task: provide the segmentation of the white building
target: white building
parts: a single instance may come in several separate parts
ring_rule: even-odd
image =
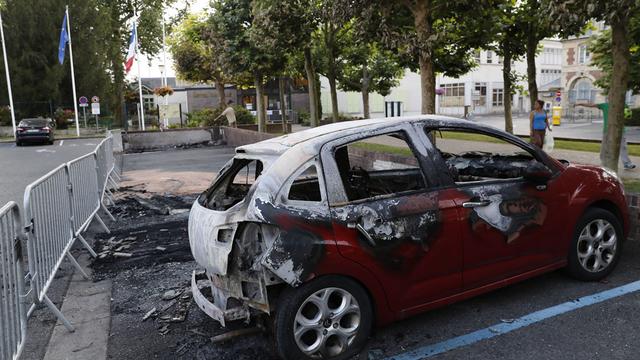
[[[454,78],[438,75],[436,79],[436,86],[444,90],[443,95],[436,96],[436,112],[440,114],[463,116],[466,105],[477,114],[504,113],[504,91],[502,69],[502,60],[491,50],[476,51],[477,68],[458,78]],[[537,72],[537,81],[540,97],[547,102],[555,102],[555,91],[561,89],[562,53],[562,43],[558,40],[546,39],[541,42],[541,50],[536,58]],[[392,90],[391,94],[385,97],[375,94],[370,95],[371,117],[384,117],[385,101],[401,101],[404,115],[416,115],[421,113],[421,94],[419,74],[407,71],[397,87]],[[359,93],[338,91],[338,102],[340,111],[351,116],[362,116],[362,99]],[[515,84],[525,91],[513,96],[513,112],[528,112],[530,107],[526,77]],[[330,112],[331,107],[328,80],[321,77],[322,92],[321,97],[324,116]],[[514,62],[512,68],[518,75],[527,76],[526,58],[520,60]]]

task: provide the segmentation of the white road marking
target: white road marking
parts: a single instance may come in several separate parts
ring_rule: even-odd
[[[41,153],[43,152],[48,153],[53,153],[57,152],[55,150],[43,149],[40,149],[36,150],[36,152]]]
[[[429,358],[442,353],[501,335],[522,328],[535,324],[544,320],[552,318],[562,314],[580,309],[628,294],[640,291],[640,281],[636,281],[621,286],[563,303],[528,314],[509,322],[501,322],[489,327],[443,341],[435,344],[427,345],[408,351],[389,357],[385,360],[413,360]]]
[[[64,140],[61,140],[59,144],[59,146],[62,146],[64,142]]]

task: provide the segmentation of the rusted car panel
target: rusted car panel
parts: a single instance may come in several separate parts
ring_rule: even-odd
[[[380,119],[337,123],[236,148],[235,157],[222,170],[210,189],[204,192],[193,205],[189,221],[189,239],[194,258],[206,270],[212,301],[203,295],[194,276],[192,287],[196,303],[210,316],[224,325],[227,321],[249,318],[249,308],[271,314],[275,305],[271,291],[278,286],[296,287],[318,276],[333,274],[358,277],[344,269],[332,268],[331,264],[352,261],[378,281],[386,294],[386,299],[374,299],[380,304],[378,319],[400,318],[427,308],[443,298],[495,283],[509,276],[544,267],[550,269],[562,265],[572,231],[558,214],[575,222],[594,197],[617,206],[626,233],[629,226],[619,183],[604,170],[563,164],[512,136],[485,126],[439,116],[424,116],[412,118]],[[363,138],[390,134],[406,142],[409,161],[402,166],[376,173],[380,189],[358,188],[357,171],[352,171],[352,189],[346,188],[344,170],[337,159],[340,147]],[[525,150],[528,156],[509,156],[481,153],[447,154],[437,149],[425,129],[466,129],[496,136]],[[534,181],[536,166],[549,177],[543,186]],[[235,183],[238,176],[255,182]],[[378,161],[374,166],[385,167],[385,161]],[[381,179],[390,179],[389,189]],[[487,174],[496,181],[486,182]],[[305,177],[310,168],[313,176]],[[291,195],[295,187],[298,196]]]

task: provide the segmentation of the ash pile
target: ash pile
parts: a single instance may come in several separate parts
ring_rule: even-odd
[[[196,196],[161,196],[131,189],[123,189],[118,194],[115,205],[110,208],[117,220],[110,225],[111,234],[99,233],[95,235],[94,249],[99,256],[92,262],[93,276],[96,281],[108,278],[112,280],[111,329],[108,350],[108,358],[137,359],[141,357],[160,359],[270,359],[275,357],[271,340],[263,331],[255,331],[256,325],[239,322],[224,328],[201,311],[192,300],[190,284],[192,271],[199,269],[190,252],[187,228],[189,210]],[[237,337],[225,335],[229,333],[243,335]],[[203,287],[207,284],[198,282],[199,286]]]

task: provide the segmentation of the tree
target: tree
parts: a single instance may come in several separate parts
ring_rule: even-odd
[[[339,118],[339,113],[337,95],[337,81],[341,74],[342,68],[340,59],[348,44],[346,37],[352,24],[350,20],[350,12],[346,6],[339,0],[321,0],[316,5],[316,12],[319,22],[319,27],[316,31],[313,38],[318,50],[320,62],[320,71],[327,79],[329,83],[331,104],[332,122],[337,122]]]
[[[122,107],[126,85],[125,80],[124,64],[131,33],[131,22],[134,17],[134,6],[139,16],[137,29],[138,41],[141,54],[137,55],[137,61],[142,61],[142,55],[152,56],[158,53],[162,46],[161,40],[162,36],[161,24],[163,9],[176,1],[174,0],[101,0],[100,13],[109,20],[109,35],[103,39],[107,48],[105,52],[110,60],[110,72],[113,79],[113,91],[111,100],[115,105],[114,111],[117,119],[121,122],[122,114]]]
[[[470,57],[473,49],[483,47],[490,42],[492,33],[491,26],[487,26],[487,21],[499,1],[493,0],[482,0],[478,1],[466,0],[453,1],[447,0],[411,0],[395,1],[373,0],[353,0],[355,15],[367,23],[370,30],[376,33],[389,50],[403,55],[407,61],[406,65],[413,70],[419,70],[421,79],[422,114],[430,114],[435,112],[435,75],[437,71],[448,76],[457,77],[469,71],[476,64]]]
[[[611,51],[612,45],[611,30],[607,29],[592,39],[589,46],[589,50],[591,54],[591,64],[597,67],[603,72],[603,76],[595,82],[597,86],[608,92],[613,71],[613,60]],[[629,76],[629,81],[628,88],[636,94],[640,93],[640,14],[636,14],[630,19],[629,28],[630,49]]]
[[[254,20],[253,5],[251,0],[223,0],[213,3],[214,12],[211,18],[212,23],[219,28],[225,53],[223,70],[234,77],[238,83],[248,84],[252,78],[256,91],[256,99],[259,131],[264,131],[266,124],[266,105],[264,101],[264,85],[267,78],[272,74],[278,71],[282,58],[275,55],[275,49],[269,51],[259,44],[259,39],[251,35],[254,27]]]
[[[526,8],[517,5],[516,0],[508,0],[496,10],[496,16],[495,21],[491,21],[497,26],[496,40],[497,44],[496,51],[498,55],[502,57],[503,67],[503,74],[505,125],[505,131],[513,134],[512,103],[514,92],[514,84],[518,76],[512,70],[512,61],[516,61],[526,53],[527,49],[527,23],[523,21]]]
[[[317,126],[319,121],[319,85],[317,79],[316,65],[314,61],[312,50],[312,34],[317,28],[316,0],[261,0],[254,2],[254,21],[256,25],[254,29],[254,37],[260,39],[260,44],[265,48],[276,49],[286,60],[284,74],[291,76],[303,75],[307,78],[308,88],[311,126]],[[282,61],[278,65],[282,65]]]
[[[640,0],[587,0],[578,2],[568,0],[549,2],[548,9],[553,19],[557,19],[554,23],[562,35],[577,33],[576,27],[581,27],[591,19],[605,21],[611,28],[611,48],[612,68],[617,70],[612,72],[609,82],[608,96],[609,100],[608,126],[602,142],[601,151],[601,156],[604,166],[617,172],[621,138],[624,125],[624,114],[625,94],[628,88],[630,71],[630,62],[631,42],[629,36],[631,19],[640,9]]]
[[[403,74],[404,70],[400,63],[399,59],[391,52],[381,48],[380,44],[370,39],[366,39],[363,35],[351,31],[350,36],[348,40],[351,45],[344,52],[344,61],[342,67],[341,76],[338,81],[340,89],[344,91],[356,91],[361,92],[363,104],[363,114],[365,119],[370,119],[369,94],[372,92],[377,93],[383,96],[387,96],[393,87],[397,86],[399,79]]]
[[[538,85],[536,80],[537,74],[536,64],[535,60],[539,49],[539,44],[542,39],[553,36],[556,33],[553,28],[553,21],[549,21],[549,16],[542,16],[545,2],[551,0],[526,0],[520,4],[521,11],[519,13],[519,17],[524,24],[524,28],[526,36],[526,47],[527,77],[528,87],[531,110],[538,99]]]
[[[170,47],[176,71],[181,78],[194,82],[214,83],[218,94],[219,107],[224,107],[226,102],[225,91],[225,84],[229,78],[222,69],[225,53],[220,33],[214,22],[208,20],[204,14],[194,14],[185,18],[175,30],[169,40]]]

